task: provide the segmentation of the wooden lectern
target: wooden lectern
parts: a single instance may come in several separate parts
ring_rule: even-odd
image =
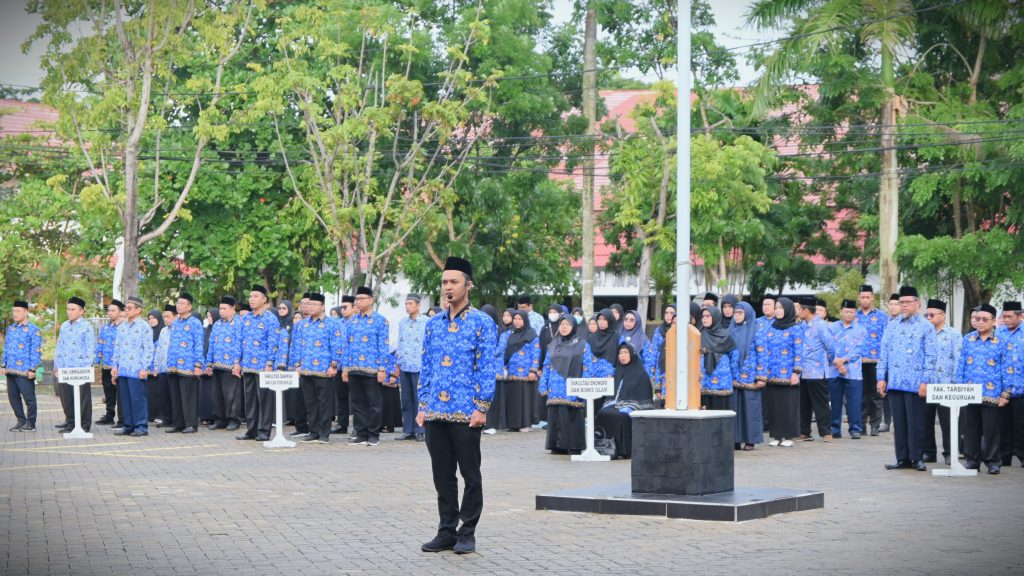
[[[687,352],[689,356],[688,371],[688,408],[694,410],[700,409],[701,386],[700,381],[700,346],[701,338],[700,331],[694,326],[687,324],[688,332],[688,341]],[[677,360],[675,352],[678,322],[669,329],[666,335],[667,342],[666,349],[666,385],[665,408],[671,410],[676,410],[676,374]]]

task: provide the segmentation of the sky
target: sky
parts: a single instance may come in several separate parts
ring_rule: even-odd
[[[40,80],[39,62],[43,45],[38,43],[28,55],[22,53],[21,46],[26,37],[34,31],[39,22],[38,17],[24,12],[25,0],[0,0],[0,83],[35,86]],[[715,35],[719,43],[728,48],[777,38],[780,34],[755,30],[744,26],[744,15],[753,0],[711,0],[710,4],[714,13],[717,25]],[[756,77],[756,73],[746,62],[741,51],[736,57],[741,85],[749,85]],[[553,8],[556,21],[565,21],[571,13],[573,0],[553,0]],[[651,77],[639,79],[655,80]]]

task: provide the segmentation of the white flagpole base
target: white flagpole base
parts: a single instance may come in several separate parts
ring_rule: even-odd
[[[80,387],[88,383],[73,383],[74,411],[75,425],[72,431],[63,434],[64,439],[91,439],[95,436],[90,432],[86,432],[81,425],[81,391]]]
[[[274,437],[270,440],[262,443],[265,448],[294,448],[297,443],[287,440],[284,433],[283,404],[283,389],[277,388],[275,391],[275,415],[276,429]]]

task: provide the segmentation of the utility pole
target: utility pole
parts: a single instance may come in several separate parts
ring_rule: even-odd
[[[584,147],[586,158],[582,164],[583,176],[583,186],[581,202],[582,214],[582,260],[581,281],[582,299],[581,306],[588,319],[594,312],[594,281],[595,275],[594,232],[595,165],[596,121],[597,98],[596,41],[596,12],[592,5],[588,4],[585,23],[584,61],[583,66],[583,112],[587,122],[587,139]]]
[[[899,192],[898,160],[895,147],[896,123],[896,114],[894,80],[894,57],[883,41],[882,46],[882,78],[885,90],[885,101],[882,108],[881,125],[882,171],[879,194],[879,274],[883,298],[897,290],[899,279],[899,273],[895,256],[898,237]]]
[[[677,224],[676,247],[676,287],[678,308],[675,324],[676,328],[676,410],[683,410],[700,408],[688,406],[689,390],[689,359],[688,348],[689,294],[691,270],[691,223],[690,219],[691,199],[690,133],[691,129],[690,100],[692,86],[691,65],[691,25],[690,0],[679,0],[677,22],[677,192],[676,219]]]

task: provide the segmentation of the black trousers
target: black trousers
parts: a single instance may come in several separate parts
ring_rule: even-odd
[[[157,391],[160,417],[164,426],[173,426],[175,415],[171,398],[169,376],[168,372],[158,374],[157,378],[158,382]]]
[[[869,419],[871,428],[878,428],[881,422],[882,410],[882,399],[877,390],[877,364],[864,362],[862,366],[863,378],[862,405],[862,429],[867,432]]]
[[[893,408],[894,442],[897,461],[906,461],[915,462],[923,460],[923,421],[926,402],[916,392],[894,391],[888,391],[887,397],[889,397]]]
[[[935,420],[937,415],[939,420],[942,437],[942,453],[945,457],[950,455],[950,408],[936,404],[926,403],[922,423],[923,428],[922,432],[923,436],[923,454],[927,456],[937,456],[937,445],[935,437]]]
[[[468,536],[474,534],[483,506],[480,444],[482,428],[470,428],[467,423],[428,421],[425,425],[425,440],[431,459],[432,474],[438,501],[439,529]],[[461,506],[458,497],[457,468],[463,479],[464,488]],[[458,526],[460,518],[463,524]]]
[[[1000,454],[1003,461],[1006,465],[1011,464],[1013,455],[1017,457],[1024,466],[1024,396],[1011,398],[1007,406],[1000,410],[1000,434],[1001,438],[1000,447]]]
[[[116,425],[119,426],[123,425],[123,416],[118,401],[118,392],[116,384],[112,378],[111,369],[104,367],[101,371],[101,381],[104,394],[104,402],[106,410],[104,418],[114,420],[116,411]]]
[[[255,373],[242,373],[245,404],[246,429],[246,435],[253,438],[263,435],[269,437],[275,417],[275,392],[269,389],[259,387],[259,375]]]
[[[381,427],[383,395],[381,384],[377,382],[376,377],[349,373],[349,387],[353,416],[353,421],[355,436],[360,439],[375,440],[379,439],[379,431]]]
[[[300,375],[300,387],[305,404],[305,409],[307,418],[309,434],[325,441],[329,438],[334,405],[335,393],[333,385],[333,379],[328,377]]]
[[[197,376],[175,373],[168,374],[170,387],[172,406],[175,416],[173,427],[179,431],[189,427],[198,428],[198,403],[199,381]]]
[[[59,383],[58,388],[65,419],[65,423],[69,426],[73,427],[75,422],[74,407],[74,386],[69,384]],[[86,431],[91,430],[93,410],[91,396],[91,384],[85,384],[80,386],[80,402],[81,424],[82,428]]]
[[[801,379],[799,386],[800,392],[800,431],[801,435],[810,437],[811,433],[811,417],[813,412],[819,436],[823,437],[831,434],[829,400],[829,391],[827,381],[823,379]]]
[[[213,369],[213,408],[215,424],[222,426],[231,423],[240,423],[242,419],[242,386],[241,379],[233,375],[230,370]]]
[[[310,432],[306,402],[300,380],[300,387],[286,390],[283,394],[284,406],[284,416],[286,421],[291,421],[294,426],[296,432],[304,434]]]
[[[961,413],[965,436],[963,451],[966,459],[997,466],[1000,462],[1000,427],[999,422],[1000,414],[1006,407],[1001,408],[988,404],[972,404],[962,408]]]
[[[335,401],[335,414],[338,425],[342,428],[342,432],[347,432],[349,424],[351,410],[350,405],[349,383],[343,381],[340,371],[334,379]]]

